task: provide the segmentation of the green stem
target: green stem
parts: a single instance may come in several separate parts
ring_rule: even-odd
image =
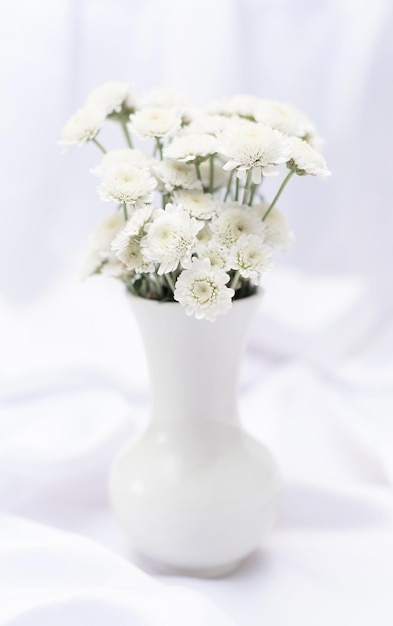
[[[156,286],[158,295],[161,297],[163,295],[163,291],[162,286],[156,273],[152,272],[150,275],[152,278]]]
[[[121,124],[127,143],[128,147],[132,149],[133,148],[133,144],[131,138],[128,128],[126,120],[123,116],[121,120]]]
[[[255,184],[254,183],[251,187],[251,191],[249,199],[249,206],[251,206],[253,202],[257,187],[259,186]]]
[[[200,168],[200,164],[196,159],[195,163],[195,167],[197,175],[197,176],[200,182],[202,180]]]
[[[107,152],[103,145],[94,137],[92,140],[93,143],[105,154]]]
[[[238,201],[239,196],[239,192],[240,182],[239,178],[236,175],[236,180],[235,197],[235,201]]]
[[[235,170],[232,170],[229,176],[226,192],[224,198],[224,202],[226,201],[230,193],[233,177]]]
[[[250,168],[247,173],[246,181],[244,187],[242,204],[246,204],[248,203],[249,191],[251,186],[252,180],[252,169]]]
[[[123,209],[125,221],[129,220],[128,219],[128,212],[126,203],[123,203]]]
[[[262,219],[263,222],[267,217],[275,205],[286,185],[295,172],[291,170],[287,175],[283,181],[274,198],[268,209],[264,215]]]
[[[172,277],[170,273],[166,273],[168,274],[164,274],[165,277],[172,292],[174,294],[175,289],[175,285]]]
[[[237,285],[239,281],[240,277],[240,272],[238,269],[235,273],[233,278],[230,284],[230,288],[234,289],[236,292]]]
[[[210,158],[209,177],[209,192],[212,193],[214,188],[214,158],[212,155]]]
[[[160,158],[160,160],[163,160],[163,146],[161,141],[160,138],[157,137],[155,138],[157,147],[159,152]]]

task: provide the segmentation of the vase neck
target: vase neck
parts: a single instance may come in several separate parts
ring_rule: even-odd
[[[212,420],[229,423],[237,423],[238,416],[237,392],[240,364],[249,325],[258,304],[258,298],[254,296],[237,302],[227,314],[220,317],[213,323],[187,316],[184,310],[176,303],[153,302],[133,297],[132,306],[142,333],[150,375],[152,402],[152,422],[179,420]]]

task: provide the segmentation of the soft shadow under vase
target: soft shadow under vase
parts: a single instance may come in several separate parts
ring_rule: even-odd
[[[180,305],[130,297],[133,310],[142,333],[151,378],[152,412],[149,426],[139,439],[126,444],[115,459],[110,478],[110,494],[115,511],[127,529],[134,549],[163,571],[199,576],[216,576],[229,572],[257,547],[274,520],[279,481],[275,463],[264,446],[242,430],[238,417],[237,386],[241,359],[249,326],[259,303],[259,296],[251,296],[234,302],[233,308],[213,323],[187,316]]]

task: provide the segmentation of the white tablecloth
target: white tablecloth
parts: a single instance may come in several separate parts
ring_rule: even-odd
[[[1,306],[0,407],[0,607],[0,624],[31,626],[87,625],[226,626],[233,622],[241,626],[326,626],[346,624],[389,626],[393,623],[393,520],[392,323],[376,309],[360,281],[352,277],[307,276],[277,269],[267,281],[259,315],[253,328],[241,378],[240,401],[244,427],[266,442],[277,458],[284,481],[277,526],[262,548],[233,575],[218,581],[168,577],[135,568],[127,539],[109,508],[106,477],[111,460],[124,439],[142,427],[148,416],[148,379],[140,337],[120,286],[101,278],[79,285],[73,276],[63,280],[58,290],[24,308]]]

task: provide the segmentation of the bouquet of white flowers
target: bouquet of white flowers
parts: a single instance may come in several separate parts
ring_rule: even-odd
[[[68,122],[63,130],[61,144],[67,146],[93,142],[103,152],[102,161],[91,171],[101,180],[97,190],[102,200],[117,203],[117,209],[99,224],[91,237],[86,274],[109,274],[121,280],[133,295],[164,301],[177,301],[190,314],[213,321],[232,306],[232,300],[255,294],[261,275],[269,269],[274,248],[283,248],[292,236],[286,220],[275,206],[283,190],[293,174],[325,177],[329,175],[325,160],[318,150],[319,140],[314,127],[308,118],[290,105],[242,94],[199,110],[193,108],[182,94],[168,89],[151,90],[139,101],[132,95],[128,83],[108,82],[92,92],[83,107]],[[107,150],[97,138],[107,119],[120,123],[128,146],[124,149]],[[264,177],[278,175],[283,169],[284,176],[272,201],[268,202],[261,193]],[[148,154],[134,144],[149,146]]]

